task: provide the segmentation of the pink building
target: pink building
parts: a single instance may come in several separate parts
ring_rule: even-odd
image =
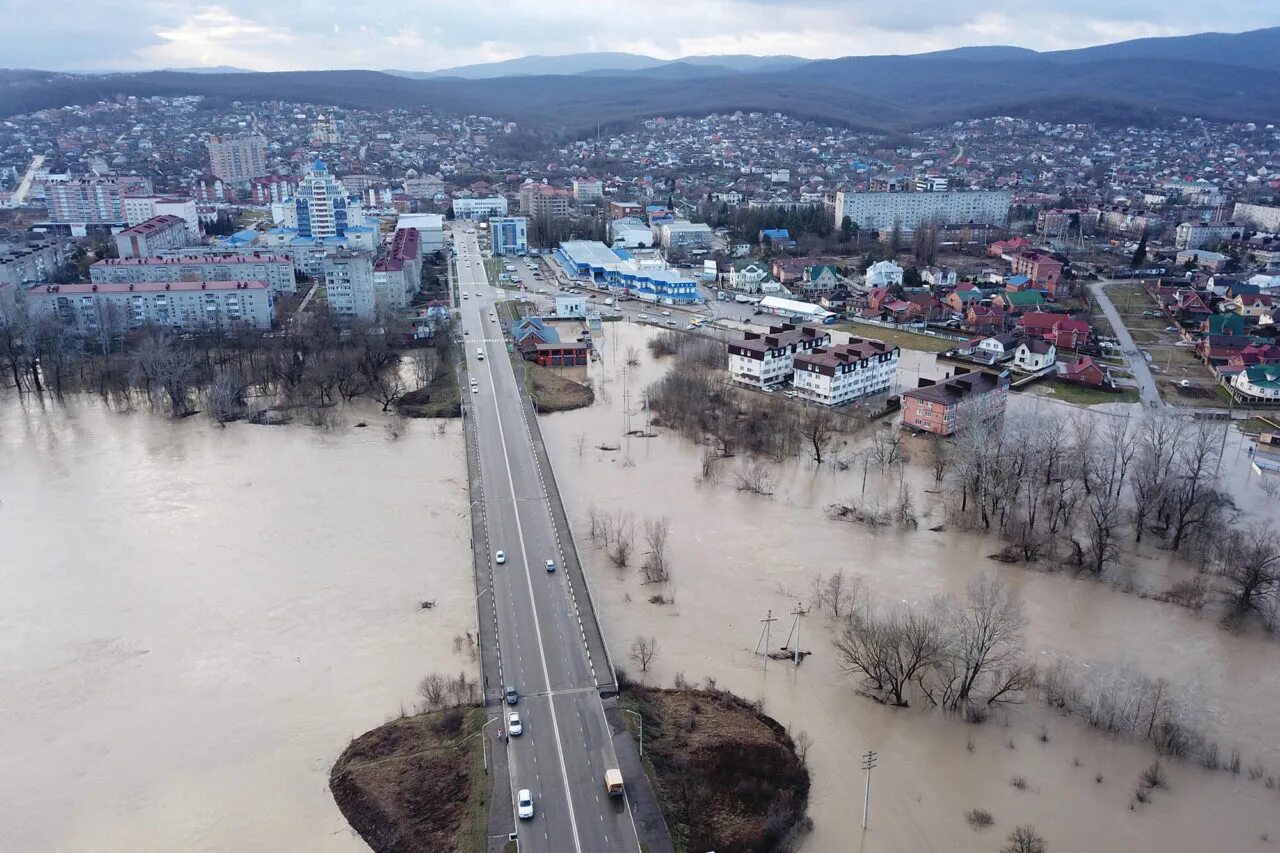
[[[1003,417],[1010,383],[1008,377],[979,372],[971,372],[936,384],[931,380],[921,379],[921,387],[903,393],[903,425],[942,436],[948,436],[963,428],[975,417],[999,419]]]

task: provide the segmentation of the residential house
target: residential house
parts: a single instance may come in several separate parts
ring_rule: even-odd
[[[1070,290],[1070,283],[1062,278],[1063,263],[1053,256],[1040,252],[1025,250],[1014,255],[1011,264],[1014,273],[1028,276],[1036,289],[1044,291],[1054,298],[1064,297],[1068,295]]]
[[[993,363],[1007,360],[1013,357],[1018,346],[1023,340],[1022,336],[1015,332],[1009,332],[984,338],[970,345],[973,356],[977,359]]]
[[[1252,340],[1249,336],[1237,335],[1221,335],[1207,334],[1197,343],[1195,351],[1205,364],[1211,366],[1228,364],[1231,358],[1241,353],[1252,344]]]
[[[835,266],[828,264],[820,264],[807,266],[804,272],[802,288],[807,292],[814,293],[828,293],[834,291],[844,283]]]
[[[1020,316],[1017,321],[1018,326],[1027,336],[1043,338],[1059,347],[1074,349],[1089,342],[1091,330],[1087,319],[1076,319],[1064,314],[1036,311],[1031,311]]]
[[[869,288],[899,286],[903,285],[903,268],[893,261],[883,260],[869,266],[865,274],[865,286]]]
[[[947,436],[977,421],[1003,418],[1010,381],[1005,375],[997,376],[982,372],[972,372],[939,383],[922,378],[921,387],[903,393],[903,425],[938,435]]]
[[[1020,370],[1031,373],[1037,372],[1055,364],[1057,356],[1057,351],[1054,344],[1044,339],[1031,338],[1022,340],[1015,349],[1013,356],[1013,366]]]
[[[936,322],[942,319],[947,312],[943,302],[926,292],[913,292],[908,295],[906,300],[909,304],[908,317],[913,320],[919,320],[928,323]]]
[[[893,299],[888,288],[884,287],[878,287],[870,290],[867,295],[867,305],[869,309],[876,312],[880,311],[885,303]]]
[[[993,304],[999,305],[1012,313],[1022,311],[1033,310],[1045,304],[1045,300],[1040,292],[1035,290],[1027,290],[1025,291],[1005,291],[997,293],[992,297]]]
[[[556,343],[560,341],[559,335],[556,329],[548,325],[540,317],[529,316],[520,318],[511,327],[512,336],[517,345],[522,344],[526,341],[531,339],[539,343]]]
[[[965,314],[970,306],[981,302],[983,295],[981,291],[971,285],[965,290],[963,285],[947,295],[944,301],[947,306],[956,313]]]
[[[791,379],[794,367],[794,357],[799,352],[806,352],[829,345],[831,341],[830,331],[811,325],[797,326],[790,324],[780,324],[763,333],[747,332],[741,341],[731,342],[728,347],[729,374],[733,380],[752,387],[767,388],[779,385]]]
[[[1001,240],[991,243],[988,249],[988,254],[993,257],[1001,257],[1015,253],[1023,249],[1030,248],[1030,243],[1027,239],[1020,237],[1014,237],[1006,240]]]
[[[977,304],[970,304],[965,319],[965,327],[973,332],[991,334],[1004,329],[1007,321],[1007,313],[1002,307]]]
[[[1257,320],[1263,316],[1269,316],[1275,308],[1275,300],[1269,295],[1240,293],[1224,305],[1242,317]]]
[[[1245,328],[1244,318],[1239,315],[1232,313],[1224,313],[1207,316],[1201,323],[1201,332],[1207,336],[1240,336],[1244,334]]]
[[[1006,280],[1004,289],[1011,292],[1015,292],[1034,289],[1044,292],[1041,288],[1036,287],[1030,276],[1024,274],[1012,275]]]
[[[1090,356],[1082,356],[1076,360],[1064,365],[1062,375],[1066,380],[1082,384],[1094,386],[1111,386],[1111,379],[1108,369],[1094,361]]]
[[[936,291],[954,289],[957,284],[957,276],[955,270],[946,266],[928,266],[921,273],[922,280],[928,284]]]
[[[1206,295],[1198,291],[1188,289],[1179,291],[1175,302],[1169,308],[1178,318],[1197,322],[1213,313]]]
[[[806,268],[809,262],[807,259],[786,257],[778,257],[773,260],[771,274],[782,284],[789,285],[803,280]]]
[[[1231,383],[1232,394],[1238,401],[1252,403],[1280,403],[1280,364],[1261,364],[1246,368],[1234,377]]]
[[[766,244],[766,239],[771,247],[776,250],[788,248],[794,248],[796,244],[789,233],[788,229],[783,228],[781,229],[764,229],[759,232],[758,237],[758,242],[762,244]]]
[[[900,351],[898,347],[888,345],[880,341],[852,337],[847,343],[828,347],[820,347],[796,354],[794,360],[793,387],[799,397],[830,406],[840,406],[869,395],[888,392],[893,388]]]
[[[725,276],[725,282],[731,289],[746,293],[755,293],[762,292],[767,284],[774,284],[773,290],[777,290],[777,285],[773,282],[768,269],[762,262],[744,259],[731,262],[728,272]]]

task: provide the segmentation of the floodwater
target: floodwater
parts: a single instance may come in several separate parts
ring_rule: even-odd
[[[0,828],[0,849],[18,851],[237,851],[368,851],[334,805],[327,786],[329,768],[350,739],[413,706],[418,681],[428,673],[477,669],[467,653],[454,651],[453,638],[475,628],[466,478],[460,426],[414,422],[395,440],[376,411],[355,410],[335,430],[233,424],[222,430],[198,415],[180,422],[147,413],[116,414],[89,397],[43,407],[6,398],[0,401]]]
[[[992,851],[1015,824],[1032,823],[1046,838],[1050,850],[1182,851],[1271,849],[1265,838],[1280,839],[1280,793],[1241,776],[1165,761],[1170,786],[1130,811],[1138,776],[1156,757],[1145,747],[1116,740],[1030,703],[976,727],[927,709],[889,709],[857,694],[855,681],[836,667],[828,625],[816,613],[801,619],[801,646],[815,652],[799,668],[754,656],[767,612],[772,611],[772,647],[786,640],[797,599],[806,598],[811,576],[840,569],[863,577],[870,593],[884,600],[922,601],[941,591],[962,595],[968,580],[983,571],[996,573],[1020,591],[1028,620],[1026,650],[1035,661],[1132,662],[1140,671],[1196,688],[1206,704],[1204,725],[1225,751],[1240,749],[1244,766],[1257,762],[1280,773],[1280,739],[1275,737],[1275,709],[1280,706],[1280,645],[1264,636],[1231,634],[1204,617],[1094,581],[992,562],[995,540],[971,534],[929,531],[943,516],[930,502],[931,473],[909,469],[923,518],[919,532],[875,532],[824,517],[825,506],[859,494],[861,474],[799,463],[775,467],[776,494],[769,499],[738,492],[729,482],[699,483],[701,449],[675,436],[623,439],[624,425],[643,426],[639,392],[666,369],[644,350],[645,330],[628,324],[606,324],[602,363],[590,367],[598,398],[593,408],[543,417],[543,430],[590,575],[614,663],[635,672],[625,654],[635,636],[655,636],[660,651],[645,680],[669,685],[678,673],[693,683],[712,676],[720,687],[764,701],[765,710],[793,731],[811,735],[813,832],[804,843],[806,853],[845,851]],[[674,604],[653,606],[636,569],[614,570],[585,538],[587,511],[591,509],[670,517]],[[1125,555],[1137,582],[1159,589],[1188,570],[1155,551]],[[858,766],[867,749],[880,753],[871,791],[870,829],[860,830],[864,777]],[[991,811],[996,825],[975,832],[963,816],[972,807]],[[631,345],[641,350],[641,364],[622,375],[623,354]],[[932,369],[931,357],[911,356],[923,371]],[[1012,407],[1061,404],[1016,399]],[[887,490],[873,475],[867,495]],[[1009,784],[1017,775],[1026,778],[1025,791]],[[616,453],[595,449],[601,444],[622,446]]]

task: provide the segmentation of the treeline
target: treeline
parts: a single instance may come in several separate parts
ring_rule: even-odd
[[[282,331],[268,335],[249,329],[198,335],[177,335],[154,326],[96,340],[85,339],[52,317],[0,323],[0,360],[6,377],[17,393],[58,396],[81,392],[95,393],[112,405],[125,410],[142,404],[180,418],[202,409],[220,423],[246,418],[266,417],[267,411],[294,408],[320,413],[339,399],[373,398],[386,410],[414,384],[429,385],[440,371],[449,367],[452,336],[446,326],[436,334],[434,347],[411,350],[405,361],[390,329],[361,324],[340,331],[318,315],[300,315]]]
[[[1209,577],[1177,584],[1162,597],[1197,609],[1215,598],[1225,606],[1229,622],[1255,616],[1271,628],[1280,614],[1280,535],[1272,526],[1247,519],[1219,479],[1227,424],[1150,410],[1138,416],[1103,417],[1084,415],[1064,418],[1055,413],[1009,415],[1001,428],[971,411],[970,426],[949,441],[934,441],[930,453],[935,480],[945,499],[949,521],[963,527],[991,532],[1010,543],[1000,556],[1010,562],[1059,562],[1101,578],[1118,563],[1122,544],[1130,533],[1136,541],[1156,537],[1162,546],[1195,562]]]

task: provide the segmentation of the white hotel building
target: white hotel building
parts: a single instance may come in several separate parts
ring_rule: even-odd
[[[895,380],[900,349],[882,342],[853,337],[845,344],[818,348],[795,354],[794,361],[793,388],[799,397],[829,406],[839,406],[867,396],[891,391]]]
[[[913,230],[923,222],[934,221],[943,224],[1001,224],[1006,221],[1012,200],[1012,191],[947,190],[919,192],[836,192],[833,223],[838,230],[846,216],[863,230],[890,230],[898,222],[903,229]]]
[[[755,388],[773,388],[791,379],[797,353],[805,353],[830,344],[831,336],[829,332],[818,327],[785,324],[771,327],[767,333],[747,332],[742,340],[731,343],[728,348],[728,366],[731,378],[738,383]]]

